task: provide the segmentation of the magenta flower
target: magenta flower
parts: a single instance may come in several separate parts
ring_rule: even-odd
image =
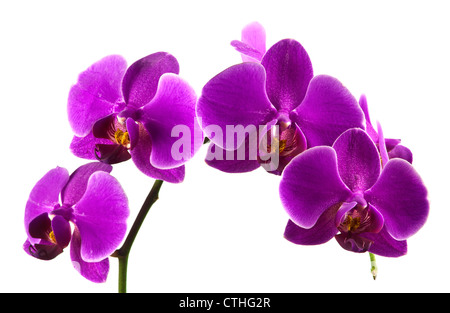
[[[347,89],[335,78],[325,75],[313,76],[312,64],[307,53],[299,42],[289,39],[278,41],[263,56],[260,64],[256,62],[246,62],[232,66],[215,76],[204,87],[196,108],[200,123],[206,136],[212,141],[208,151],[207,162],[210,166],[226,172],[244,172],[251,171],[262,165],[271,173],[280,174],[286,165],[297,155],[308,148],[320,145],[332,145],[334,141],[341,133],[350,128],[357,127],[364,128],[364,115],[356,100]],[[234,140],[235,135],[227,132],[229,126],[239,126],[246,130],[246,134],[239,136]],[[257,155],[248,149],[258,140],[258,145],[263,144]],[[273,126],[278,126],[280,136],[273,136]],[[275,153],[279,158],[277,163],[271,163],[271,158]],[[266,125],[265,129],[259,130],[260,125]],[[227,134],[225,139],[217,133]],[[256,140],[253,133],[257,132]]]
[[[26,205],[24,222],[27,235],[27,239],[23,247],[29,255],[42,260],[51,260],[61,253],[70,244],[70,254],[73,265],[80,273],[84,277],[94,282],[102,282],[106,280],[109,269],[108,256],[112,254],[123,240],[127,228],[126,221],[129,215],[128,200],[123,190],[117,180],[108,173],[112,170],[111,165],[96,162],[83,165],[70,175],[66,169],[59,167],[51,170],[38,181],[32,190]]]
[[[356,252],[368,251],[382,256],[397,257],[407,253],[407,239],[418,231],[424,224],[428,216],[429,206],[426,189],[420,177],[411,164],[401,158],[394,158],[386,161],[382,170],[379,152],[371,139],[363,130],[354,128],[346,131],[336,140],[332,147],[324,146],[312,148],[295,158],[284,171],[279,190],[282,203],[290,218],[285,231],[285,238],[296,244],[313,245],[325,243],[334,237],[344,249]]]
[[[392,139],[386,138],[384,140],[388,159],[395,158],[402,158],[412,164],[413,159],[413,155],[410,149],[400,144],[401,140],[399,139]],[[364,113],[366,121],[366,131],[367,133],[375,143],[379,150],[381,146],[379,145],[380,137],[382,137],[381,129],[375,130],[371,122],[369,114],[366,96],[362,95],[360,98],[359,103]]]
[[[138,169],[148,176],[174,183],[181,182],[184,178],[185,170],[183,165],[200,148],[202,141],[202,133],[197,123],[195,112],[196,95],[192,87],[178,76],[179,66],[174,56],[164,52],[159,52],[147,56],[137,61],[127,68],[126,62],[121,56],[115,55],[106,57],[95,63],[79,75],[78,81],[70,90],[68,102],[68,111],[69,121],[75,135],[71,144],[71,150],[78,157],[89,159],[97,159],[103,163],[113,164],[132,159]],[[177,125],[183,125],[189,132],[183,158],[172,157],[172,147],[178,139],[171,132]],[[201,138],[194,140],[196,136]]]

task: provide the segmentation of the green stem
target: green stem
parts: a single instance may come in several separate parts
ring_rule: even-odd
[[[127,291],[127,271],[128,259],[128,255],[124,256],[118,256],[119,267],[118,280],[118,292],[121,293],[126,293]]]
[[[369,252],[369,255],[371,263],[371,272],[373,276],[374,281],[375,280],[377,276],[378,268],[376,262],[375,255]]]
[[[159,196],[159,192],[163,182],[162,180],[156,180],[153,186],[144,202],[138,215],[132,226],[124,243],[121,248],[115,251],[112,256],[118,258],[119,264],[119,274],[118,289],[119,293],[126,293],[127,287],[127,267],[129,255],[131,248],[141,226],[147,214],[154,203],[158,200]]]

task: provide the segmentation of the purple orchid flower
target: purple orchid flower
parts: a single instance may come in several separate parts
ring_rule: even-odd
[[[300,43],[291,39],[285,39],[276,43],[262,56],[261,63],[253,62],[246,62],[232,66],[212,78],[204,87],[196,108],[201,126],[205,134],[211,141],[206,160],[207,164],[222,171],[235,173],[252,171],[262,165],[268,172],[280,175],[284,168],[294,157],[308,148],[320,145],[332,145],[336,138],[347,129],[355,127],[365,128],[363,112],[352,94],[335,78],[325,75],[313,76],[313,69],[309,56]],[[228,126],[239,125],[247,132],[234,141],[234,134],[228,135],[224,141],[223,135]],[[257,156],[248,147],[254,145],[256,140],[260,148]],[[278,159],[276,163],[272,162],[271,157],[276,154]],[[261,124],[267,127],[255,131]],[[278,136],[272,132],[278,127]],[[250,49],[241,49],[248,54]]]
[[[421,179],[410,163],[400,158],[384,159],[382,168],[379,152],[371,139],[364,130],[354,128],[346,131],[336,140],[332,147],[324,146],[312,148],[295,158],[284,171],[279,189],[282,203],[290,218],[285,231],[285,238],[294,243],[304,245],[315,245],[325,243],[334,237],[344,249],[355,252],[363,252],[368,251],[374,254],[391,257],[399,257],[407,253],[407,239],[418,231],[425,223],[428,215],[429,207],[426,188]]]
[[[115,55],[108,56],[95,63],[79,75],[78,81],[70,90],[68,102],[68,114],[70,124],[75,134],[70,147],[75,156],[88,159],[96,159],[109,165],[132,159],[139,170],[150,177],[176,183],[183,181],[185,173],[184,163],[201,147],[203,136],[195,115],[196,94],[192,87],[178,76],[179,65],[175,57],[165,52],[159,52],[147,56],[137,61],[127,68],[126,62],[121,56]],[[172,135],[172,129],[182,124],[190,133],[183,151],[182,158],[173,157],[171,149],[178,139]]]
[[[402,140],[398,139],[394,139],[386,138],[385,140],[384,138],[386,150],[389,159],[392,158],[402,158],[412,164],[413,159],[413,155],[410,149],[400,144]],[[380,129],[377,130],[376,131],[371,122],[368,109],[367,100],[366,96],[364,94],[360,96],[359,104],[364,113],[366,121],[366,132],[374,142],[380,151],[379,141],[382,134]]]
[[[70,255],[74,266],[82,276],[93,282],[102,282],[106,280],[109,269],[109,263],[108,256],[112,254],[123,240],[127,228],[126,221],[129,215],[128,200],[118,181],[108,173],[113,169],[111,165],[95,162],[81,166],[69,176],[68,171],[64,168],[58,167],[51,170],[40,179],[31,191],[25,210],[25,229],[28,237],[23,247],[29,255],[42,260],[51,260],[60,254],[70,244]],[[72,233],[71,222],[74,226]]]

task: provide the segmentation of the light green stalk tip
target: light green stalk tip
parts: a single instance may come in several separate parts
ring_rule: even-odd
[[[378,268],[376,262],[375,255],[369,252],[369,255],[371,263],[371,272],[374,280],[376,280],[378,272]]]

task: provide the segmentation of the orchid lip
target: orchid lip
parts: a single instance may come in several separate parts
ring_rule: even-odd
[[[115,114],[111,114],[108,116],[99,120],[94,124],[93,131],[94,137],[106,139],[110,140],[111,144],[95,144],[95,157],[101,162],[109,164],[116,164],[128,160],[132,157],[128,151],[131,147],[131,142],[129,134],[126,127],[126,118]]]
[[[122,145],[118,144],[97,144],[95,150],[95,155],[98,160],[104,163],[111,164],[115,164],[129,160],[131,156],[127,148]]]
[[[28,253],[36,258],[44,260],[50,260],[62,253],[65,247],[67,247],[71,239],[71,234],[70,227],[67,220],[63,217],[56,217],[56,214],[53,220],[51,216],[53,212],[49,214],[43,213],[32,220],[29,226],[30,235],[39,240],[37,243],[28,245]],[[55,211],[61,211],[65,209],[59,209],[59,208]]]
[[[363,253],[368,251],[371,247],[374,242],[372,240],[362,237],[363,236],[354,235],[350,233],[343,233],[335,236],[335,238],[342,248],[346,249],[346,250],[359,253]]]
[[[384,220],[381,214],[375,209],[370,206],[362,206],[361,204],[354,202],[349,202],[342,205],[340,210],[337,212],[335,221],[340,234],[336,235],[335,237],[338,242],[344,249],[355,252],[365,252],[369,250],[373,243],[371,239],[366,238],[365,234],[370,233],[376,233],[380,232],[384,224]]]
[[[357,234],[366,233],[364,232],[376,233],[380,232],[384,224],[384,219],[382,215],[372,206],[368,205],[364,206],[354,201],[350,202],[344,203],[338,211],[335,220],[336,226],[341,233]]]

